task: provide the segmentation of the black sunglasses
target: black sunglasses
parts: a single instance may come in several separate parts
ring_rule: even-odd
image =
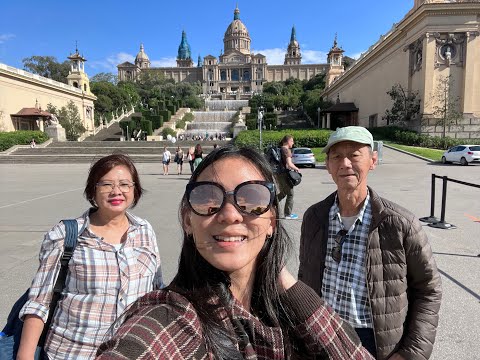
[[[341,261],[342,253],[342,246],[347,236],[347,230],[343,229],[336,234],[335,239],[335,245],[332,249],[331,255],[334,260],[338,263]]]
[[[186,196],[188,204],[194,213],[201,216],[209,216],[217,213],[223,208],[226,202],[227,195],[233,195],[233,204],[237,210],[244,214],[258,216],[268,211],[272,204],[275,197],[275,187],[273,183],[262,181],[254,181],[241,182],[233,191],[227,191],[219,184],[215,182],[205,181],[195,182],[187,184],[186,189]]]

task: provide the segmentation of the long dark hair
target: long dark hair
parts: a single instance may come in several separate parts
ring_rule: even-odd
[[[183,244],[180,257],[178,272],[169,287],[182,293],[194,306],[201,320],[203,331],[207,346],[214,354],[216,359],[240,359],[240,355],[234,344],[231,335],[221,324],[221,320],[214,316],[219,305],[207,302],[213,296],[220,298],[221,306],[229,306],[232,302],[232,295],[229,290],[231,282],[228,274],[210,265],[197,250],[192,236],[183,231]],[[285,314],[281,300],[279,287],[277,282],[280,271],[283,267],[290,249],[290,240],[284,228],[277,219],[274,234],[265,243],[257,257],[255,278],[252,295],[251,310],[261,321],[269,326],[279,326],[285,329],[285,334],[292,325]],[[195,182],[201,173],[208,167],[221,159],[232,158],[242,158],[254,165],[268,182],[275,182],[270,166],[262,155],[250,148],[238,148],[231,146],[226,146],[214,150],[201,162],[192,175],[190,182]],[[185,194],[180,205],[180,220],[185,230],[184,218],[189,210]],[[278,203],[275,198],[273,205],[274,216],[278,216]],[[289,343],[288,338],[284,342]]]

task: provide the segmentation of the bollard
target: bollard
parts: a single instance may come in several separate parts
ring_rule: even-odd
[[[435,206],[435,181],[436,175],[432,173],[431,182],[431,203],[430,216],[427,217],[423,217],[419,219],[420,221],[430,223],[438,223],[439,219],[434,216]]]
[[[457,227],[453,225],[445,222],[446,199],[447,191],[447,184],[448,178],[447,176],[443,176],[442,199],[441,218],[439,222],[433,223],[428,224],[428,226],[436,228],[445,229],[454,229]]]

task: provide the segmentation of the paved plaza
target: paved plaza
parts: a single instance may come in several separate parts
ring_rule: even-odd
[[[87,209],[88,204],[82,195],[89,164],[54,164],[42,165],[30,164],[8,165],[0,164],[0,245],[0,324],[4,323],[9,309],[15,300],[29,285],[38,265],[38,253],[43,234],[61,219],[77,217]],[[442,230],[425,226],[442,276],[444,292],[437,338],[432,359],[438,360],[449,359],[463,360],[480,359],[480,280],[479,271],[480,255],[480,189],[448,182],[446,221],[457,226],[455,230]],[[409,209],[419,217],[429,216],[430,211],[430,186],[432,173],[480,185],[480,165],[461,166],[430,163],[390,149],[384,149],[383,162],[370,174],[369,183],[379,194]],[[181,243],[181,235],[178,218],[178,205],[189,175],[162,175],[161,164],[143,163],[138,166],[145,193],[134,213],[149,220],[155,229],[162,259],[165,281],[169,282],[175,274]],[[302,215],[310,205],[322,199],[334,190],[335,186],[324,166],[320,165],[315,169],[302,169],[303,181],[296,189],[294,211],[299,214],[300,220],[285,220],[286,226],[295,244],[287,266],[294,275],[298,271],[298,248]],[[435,215],[440,217],[441,181],[437,180],[437,197]],[[173,166],[170,173],[177,173]]]

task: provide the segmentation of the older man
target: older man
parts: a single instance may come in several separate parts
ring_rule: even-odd
[[[355,126],[338,128],[330,137],[327,145],[323,151],[327,154],[326,167],[337,186],[337,191],[309,208],[304,215],[301,234],[299,279],[309,285],[329,303],[340,316],[355,328],[364,346],[378,359],[402,360],[424,360],[430,357],[435,339],[441,298],[441,282],[427,237],[416,217],[407,210],[392,202],[382,198],[367,185],[368,172],[375,169],[377,154],[373,149],[373,137],[366,128]]]

